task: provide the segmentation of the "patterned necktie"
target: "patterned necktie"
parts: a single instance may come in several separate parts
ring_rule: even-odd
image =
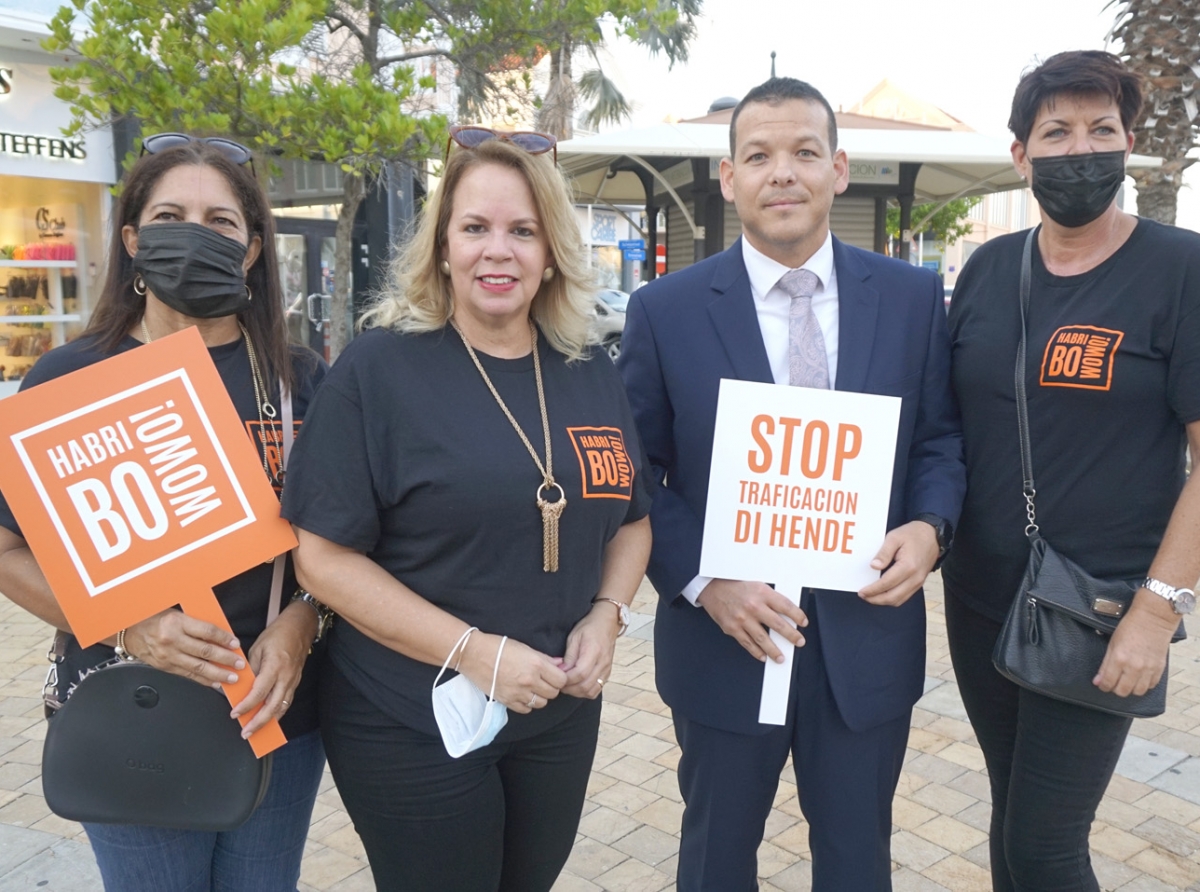
[[[828,362],[824,337],[812,308],[812,296],[821,282],[815,273],[805,269],[790,270],[780,279],[778,286],[791,297],[789,320],[789,340],[788,363],[790,385],[824,389],[830,389]]]

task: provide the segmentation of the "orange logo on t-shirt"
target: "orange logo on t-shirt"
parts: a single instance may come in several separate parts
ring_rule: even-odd
[[[580,462],[583,498],[613,498],[631,500],[634,471],[626,450],[621,430],[613,427],[576,427],[567,429]]]
[[[1068,387],[1108,391],[1111,387],[1115,357],[1124,332],[1084,325],[1072,325],[1059,328],[1051,337],[1046,348],[1041,369],[1040,382],[1042,386]]]
[[[282,421],[277,419],[262,422],[254,421],[244,421],[246,430],[259,453],[266,457],[273,486],[278,494],[281,490],[278,482],[281,478],[283,460]],[[298,435],[301,421],[294,421],[294,435]]]

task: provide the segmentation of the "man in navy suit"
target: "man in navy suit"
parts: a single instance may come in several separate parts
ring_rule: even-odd
[[[802,811],[809,821],[815,892],[871,892],[890,889],[891,805],[905,752],[912,707],[923,691],[925,624],[922,584],[948,545],[966,487],[960,427],[949,378],[950,351],[940,282],[932,272],[844,245],[828,230],[832,199],[848,185],[848,156],[838,148],[834,113],[820,92],[800,81],[774,78],[751,91],[733,111],[730,157],[720,163],[722,195],[736,205],[745,235],[727,251],[647,285],[630,300],[620,363],[639,430],[659,486],[651,513],[654,541],[648,574],[660,595],[655,632],[658,690],[671,708],[682,755],[677,772],[685,805],[677,885],[682,892],[756,890],[756,853],[787,756],[792,754]],[[903,397],[886,541],[872,563],[882,577],[858,593],[804,590],[799,607],[762,582],[707,579],[698,574],[720,378],[794,384],[797,353],[838,389]],[[765,659],[783,660],[767,632],[774,628],[799,647],[795,654],[787,724],[781,727],[757,722]],[[807,276],[810,316],[798,350],[792,286],[796,275]]]

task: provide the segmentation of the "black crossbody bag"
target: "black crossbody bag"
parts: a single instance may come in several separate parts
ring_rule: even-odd
[[[136,662],[124,662],[117,656],[88,672],[71,690],[66,703],[57,702],[58,670],[66,670],[65,634],[59,632],[50,653],[52,665],[45,692],[48,723],[42,758],[42,783],[46,804],[58,816],[82,822],[127,824],[212,832],[231,831],[247,821],[264,797],[270,782],[273,754],[256,757],[237,720],[231,719],[226,696],[201,683]],[[268,626],[279,613],[286,554],[275,559],[267,616]],[[283,429],[283,468],[287,463],[294,431],[292,400],[281,384],[281,410]]]
[[[1016,358],[1015,379],[1024,491],[1028,521],[1025,531],[1031,546],[1029,562],[992,654],[996,670],[1015,683],[1052,698],[1109,713],[1136,718],[1154,717],[1166,711],[1167,675],[1165,668],[1159,683],[1143,695],[1122,697],[1096,687],[1092,682],[1104,658],[1111,636],[1139,588],[1139,581],[1097,579],[1057,551],[1040,534],[1036,516],[1026,385],[1027,319],[1030,298],[1032,245],[1037,233],[1034,228],[1025,240],[1020,277],[1021,337]],[[1171,640],[1180,641],[1184,636],[1182,621]]]

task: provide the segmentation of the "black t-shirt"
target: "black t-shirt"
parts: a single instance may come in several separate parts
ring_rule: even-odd
[[[1049,543],[1097,577],[1140,579],[1149,569],[1185,480],[1186,424],[1200,419],[1200,235],[1142,219],[1128,240],[1113,256],[1085,274],[1063,277],[1049,273],[1034,242],[1027,349],[1027,383],[1037,520]],[[1000,621],[1006,614],[1028,558],[1013,369],[1020,336],[1019,271],[1025,232],[987,242],[974,253],[957,282],[949,320],[953,346],[953,381],[962,411],[969,489],[952,550],[942,570],[947,591],[982,613]]]
[[[264,450],[273,476],[277,476],[281,453],[282,422],[277,412],[275,420],[264,418],[266,430],[261,429],[249,361],[244,338],[208,350],[247,432],[261,455]],[[264,628],[274,566],[267,562],[214,587],[214,591],[244,651],[248,651]],[[100,352],[91,336],[84,336],[42,356],[21,383],[21,391],[89,366],[141,345],[140,341],[128,336],[111,352]],[[326,373],[325,363],[309,350],[293,346],[293,366],[296,383],[292,395],[294,423],[297,432],[318,386]],[[307,665],[305,675],[281,724],[289,737],[316,728],[315,677]],[[59,671],[64,690],[77,679],[72,669],[89,667],[113,656],[112,649],[98,644],[81,652],[73,637],[68,652],[68,672]],[[0,524],[20,536],[20,528],[0,493]],[[289,558],[281,599],[284,608],[297,585]],[[278,381],[266,382],[274,407],[279,408]]]
[[[563,655],[567,634],[588,611],[599,588],[604,547],[622,525],[647,515],[652,495],[642,453],[620,378],[610,360],[596,349],[587,360],[571,363],[538,338],[553,452],[553,472],[568,498],[560,523],[560,571],[546,574],[542,567],[542,519],[534,498],[542,477],[452,329],[430,333],[405,335],[377,328],[357,338],[341,356],[318,394],[294,452],[282,513],[298,527],[365,554],[423,598],[487,633],[507,635],[553,657]],[[331,632],[330,655],[338,669],[393,720],[436,736],[429,691],[439,668],[409,658],[370,639],[345,621],[338,621]],[[544,444],[532,355],[511,361],[478,354],[491,380],[543,461]],[[501,740],[534,734],[565,716],[580,701],[562,696],[529,716],[512,714]]]

